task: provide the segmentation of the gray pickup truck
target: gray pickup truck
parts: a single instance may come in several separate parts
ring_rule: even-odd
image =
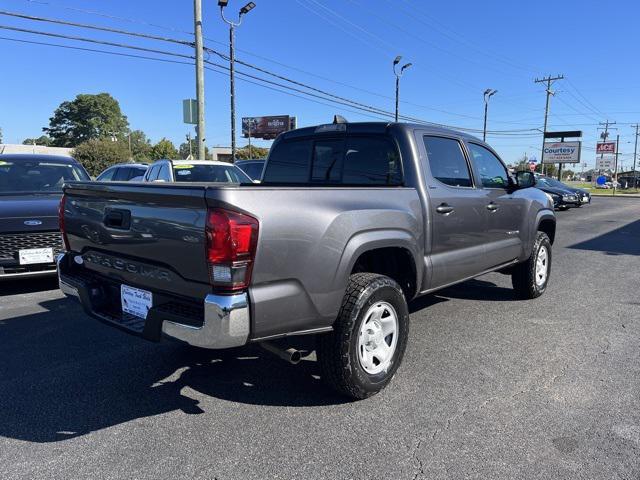
[[[72,182],[65,186],[59,218],[67,253],[58,257],[59,284],[64,293],[79,299],[89,316],[156,342],[164,335],[204,348],[223,349],[257,342],[284,355],[296,355],[288,346],[295,336],[316,334],[316,352],[322,378],[341,393],[359,399],[377,393],[391,380],[403,357],[409,333],[408,300],[495,270],[511,275],[519,298],[537,298],[547,288],[556,224],[551,200],[541,191],[532,187],[536,180],[526,171],[512,177],[495,152],[486,144],[464,133],[427,126],[395,123],[336,123],[294,130],[280,135],[271,148],[261,184],[149,184]]]

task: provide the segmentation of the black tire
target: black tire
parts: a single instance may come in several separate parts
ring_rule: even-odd
[[[401,362],[406,348],[409,330],[409,315],[407,303],[401,288],[393,279],[382,275],[369,273],[357,273],[351,275],[341,307],[332,332],[318,336],[317,355],[322,378],[331,388],[353,399],[362,399],[370,397],[383,389],[390,382]],[[362,366],[359,359],[358,346],[360,331],[366,312],[377,302],[386,302],[392,306],[397,316],[396,347],[386,371],[370,375]]]
[[[512,275],[512,284],[518,298],[523,299],[531,299],[536,298],[542,295],[546,289],[550,276],[551,271],[552,253],[551,243],[546,233],[538,231],[536,236],[531,255],[526,261],[519,264],[514,267]],[[536,261],[540,251],[543,247],[546,248],[547,254],[546,266],[547,268],[546,279],[539,285],[536,281]]]

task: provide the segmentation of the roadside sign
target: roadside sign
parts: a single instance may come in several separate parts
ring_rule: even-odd
[[[531,172],[535,172],[536,164],[534,163],[530,163],[529,166]]]
[[[543,163],[547,164],[550,163],[579,163],[580,159],[581,141],[572,141],[570,142],[561,142],[545,143],[543,151]]]
[[[598,142],[596,148],[596,153],[599,154],[615,154],[616,152],[616,142]]]
[[[615,161],[613,157],[609,156],[606,156],[601,158],[599,156],[596,160],[596,169],[599,170],[612,170],[614,167],[614,163]]]
[[[597,177],[596,182],[599,185],[604,185],[606,182],[606,177],[602,175]]]
[[[243,137],[259,138],[264,139],[273,139],[283,132],[290,130],[295,121],[292,123],[291,119],[296,117],[291,117],[287,115],[281,115],[277,116],[251,117],[242,117],[242,131]]]
[[[194,99],[184,99],[183,102],[183,123],[190,124],[197,124],[197,115],[198,117],[197,108],[197,101]]]

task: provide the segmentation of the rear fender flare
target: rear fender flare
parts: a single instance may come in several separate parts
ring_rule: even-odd
[[[405,249],[410,253],[415,266],[416,278],[416,284],[419,288],[421,284],[423,273],[423,263],[420,259],[421,255],[417,248],[418,240],[407,231],[399,229],[382,229],[380,230],[373,230],[359,233],[350,238],[346,245],[336,271],[334,278],[334,283],[343,293],[346,288],[349,277],[354,266],[358,258],[365,252],[381,248],[393,247]]]

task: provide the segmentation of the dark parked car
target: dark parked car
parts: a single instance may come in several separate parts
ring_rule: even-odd
[[[95,181],[141,181],[147,170],[148,166],[149,165],[136,163],[128,163],[124,164],[119,164],[111,166],[98,175]]]
[[[248,160],[239,160],[235,162],[235,165],[243,170],[252,180],[256,180],[260,181],[262,177],[263,172],[265,163],[265,159],[252,159]]]
[[[72,158],[46,155],[0,155],[0,280],[22,276],[56,274],[55,258],[63,249],[63,243],[58,224],[58,208],[62,193],[62,187],[65,182],[75,180],[90,180],[89,176],[82,166]]]
[[[554,205],[554,208],[561,209],[567,209],[571,207],[577,207],[581,205],[580,197],[574,192],[566,188],[560,182],[556,182],[561,185],[559,186],[551,178],[539,176],[536,181],[536,188],[540,189],[552,197]]]
[[[589,192],[583,189],[576,188],[563,183],[558,180],[548,177],[544,177],[546,181],[552,185],[565,189],[576,194],[580,203],[576,206],[580,206],[583,204],[588,204],[591,200],[591,196]]]

